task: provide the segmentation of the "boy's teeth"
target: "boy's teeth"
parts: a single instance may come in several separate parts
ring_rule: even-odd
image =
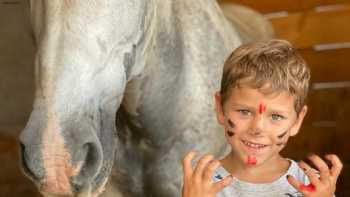
[[[245,144],[250,147],[255,148],[262,148],[266,146],[266,145],[257,144],[245,141],[243,141],[244,143]]]

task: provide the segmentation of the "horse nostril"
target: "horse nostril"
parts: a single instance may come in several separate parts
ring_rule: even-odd
[[[102,152],[97,145],[98,144],[92,143],[88,143],[84,145],[83,144],[84,149],[87,149],[87,152],[84,164],[82,169],[82,173],[86,174],[89,177],[95,177],[98,172],[102,164]]]
[[[99,172],[102,165],[102,148],[95,143],[87,143],[83,145],[83,149],[85,154],[83,157],[84,158],[82,167],[80,173],[71,180],[71,184],[73,188],[73,190],[78,191],[86,184],[86,182],[95,178]]]
[[[21,162],[24,173],[29,177],[35,181],[39,181],[41,179],[37,176],[36,176],[27,164],[28,157],[26,153],[25,146],[24,144],[20,142],[20,148]]]

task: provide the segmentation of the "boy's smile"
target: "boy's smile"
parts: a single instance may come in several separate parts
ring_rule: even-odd
[[[297,134],[302,120],[306,112],[306,107],[304,107],[298,117],[295,108],[295,98],[286,91],[267,93],[268,87],[264,87],[261,89],[255,89],[248,86],[239,86],[241,87],[232,88],[230,96],[222,104],[219,93],[216,94],[217,108],[217,115],[219,123],[223,125],[226,131],[226,136],[228,141],[232,147],[232,157],[236,160],[249,165],[259,165],[272,163],[276,159],[280,157],[279,153],[287,142],[289,137]]]

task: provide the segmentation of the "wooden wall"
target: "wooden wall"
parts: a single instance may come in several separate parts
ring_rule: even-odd
[[[27,14],[27,9],[25,6],[25,0],[0,0],[0,92],[0,183],[0,196],[3,197],[40,197],[34,185],[22,174],[19,164],[19,150],[17,138],[18,133],[22,130],[27,120],[32,107],[34,92],[34,44],[29,21]]]
[[[322,155],[329,153],[334,153],[338,154],[344,163],[344,168],[338,184],[337,192],[337,196],[350,196],[350,143],[347,141],[350,140],[350,0],[286,0],[282,1],[278,0],[222,0],[218,3],[235,3],[242,4],[255,9],[264,14],[270,20],[274,27],[276,33],[276,37],[288,40],[294,44],[299,50],[310,66],[312,74],[312,84],[308,100],[309,112],[299,135],[292,139],[284,152],[285,155],[297,159],[303,159],[307,154],[312,152]]]

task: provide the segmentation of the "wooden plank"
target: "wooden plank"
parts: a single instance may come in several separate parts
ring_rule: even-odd
[[[310,91],[308,102],[309,110],[299,133],[296,137],[292,138],[284,153],[291,157],[302,159],[308,152],[313,152],[321,154],[332,152],[336,153],[342,156],[344,160],[350,163],[350,154],[347,153],[350,149],[350,143],[347,142],[350,138],[349,116],[350,112],[350,88],[338,88],[334,89],[314,90]]]
[[[309,162],[306,156],[311,153],[314,153],[322,157],[326,154],[332,153],[337,155],[343,161],[344,167],[340,177],[339,178],[337,184],[337,189],[336,196],[350,196],[350,158],[349,149],[350,151],[350,143],[348,142],[350,138],[350,132],[340,132],[339,130],[326,128],[322,129],[318,128],[314,128],[309,126],[304,126],[298,134],[290,139],[286,148],[282,151],[282,155],[286,157],[291,158],[297,160],[303,160]]]
[[[300,159],[304,159],[307,155],[311,153],[315,153],[321,155],[331,152],[333,149],[332,145],[335,136],[334,133],[328,130],[320,128],[316,128],[308,126],[303,126],[297,135],[289,139],[288,144],[284,150],[283,150],[282,154],[287,157],[299,160]]]
[[[317,128],[327,128],[331,130],[336,128],[342,130],[346,130],[350,133],[350,127],[348,126],[350,110],[350,87],[345,88],[325,89],[315,90],[311,89],[309,95],[307,102],[309,109],[308,113],[305,119],[305,124],[310,125]]]
[[[343,162],[350,163],[350,154],[348,154],[350,147],[350,143],[348,143],[350,136],[349,132],[343,132],[337,129],[321,128],[317,128],[309,126],[303,126],[297,135],[293,137],[288,141],[288,145],[286,147],[283,151],[283,155],[297,159],[302,159],[306,157],[310,153],[315,153],[321,155],[332,153],[336,154],[342,158]]]
[[[337,183],[336,196],[350,196],[350,165],[349,161],[348,163],[343,161],[343,168],[342,172],[339,177]]]
[[[350,3],[350,0],[282,0],[284,1],[278,0],[258,0],[260,1],[254,0],[220,0],[217,2],[222,3],[235,3],[244,5],[252,8],[262,13],[278,12],[281,11],[296,12],[303,11],[315,8],[315,7],[320,6],[332,5],[337,4]]]
[[[17,147],[17,142],[15,138],[7,135],[4,135],[0,134],[0,154],[3,154],[7,152],[15,152],[13,151],[17,148],[16,145]]]
[[[349,23],[350,19],[350,6],[346,6],[345,8],[340,10],[334,11],[320,12],[310,11],[301,13],[297,13],[291,14],[285,17],[273,18],[270,19],[273,25],[276,32],[277,37],[291,41],[297,48],[302,49],[311,48],[315,45],[320,44],[335,43],[339,43],[350,42],[350,27]]]
[[[304,58],[308,64],[311,70],[311,78],[312,82],[325,82],[346,81],[350,81],[350,63],[349,59],[350,55],[350,48],[345,48],[341,49],[328,50],[320,51],[316,51],[312,49],[298,50]]]

